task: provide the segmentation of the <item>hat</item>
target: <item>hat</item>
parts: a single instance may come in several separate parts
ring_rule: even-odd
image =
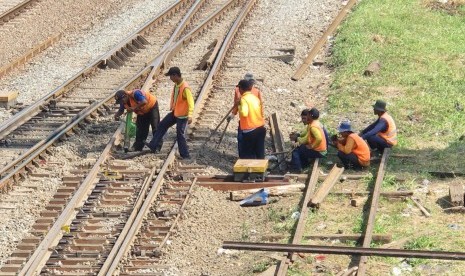
[[[253,74],[251,73],[247,73],[244,75],[244,79],[248,81],[253,80],[255,80]]]
[[[166,76],[176,75],[181,76],[181,72],[179,68],[177,67],[171,67],[167,73],[165,73],[165,77]]]
[[[351,131],[349,132],[353,131],[351,129],[351,125],[350,121],[345,121],[341,122],[337,130],[339,131],[337,132],[344,132]]]
[[[126,94],[125,90],[118,90],[115,94],[115,99],[116,103],[120,103],[123,98],[124,98]]]
[[[379,111],[386,112],[386,102],[382,100],[377,100],[373,106],[374,110]]]
[[[311,119],[318,119],[320,114],[319,113],[318,109],[314,108],[312,108],[310,109],[308,114],[313,118]]]

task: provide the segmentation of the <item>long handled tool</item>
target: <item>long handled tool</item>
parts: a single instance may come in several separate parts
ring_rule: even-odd
[[[218,124],[211,134],[210,134],[204,142],[201,147],[202,148],[206,145],[213,135],[216,134],[216,133],[218,129],[221,125],[227,118],[234,108],[236,106],[234,106],[230,108],[230,109],[227,113]]]
[[[216,147],[217,148],[219,147],[223,139],[227,129],[228,129],[228,127],[230,123],[230,121],[228,121],[220,137],[220,139]]]

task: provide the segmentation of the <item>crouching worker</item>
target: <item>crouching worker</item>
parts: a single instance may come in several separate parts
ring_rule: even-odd
[[[130,91],[120,90],[115,93],[115,100],[120,106],[118,111],[114,116],[115,120],[119,120],[119,117],[123,114],[125,109],[129,112],[133,112],[137,113],[136,126],[137,127],[135,141],[131,149],[134,151],[142,151],[149,132],[150,125],[152,129],[152,134],[156,132],[160,119],[158,103],[156,97],[150,93],[137,89],[136,90]]]
[[[357,134],[352,131],[350,121],[343,121],[338,128],[340,139],[335,134],[332,138],[333,145],[337,147],[338,151],[337,155],[343,164],[346,169],[353,169],[358,170],[366,168],[370,165],[370,150],[368,144]]]
[[[293,140],[295,148],[292,152],[291,165],[291,169],[297,172],[301,172],[303,168],[309,166],[310,159],[321,158],[325,157],[327,153],[327,143],[324,131],[323,125],[319,121],[319,111],[315,108],[311,108],[308,112],[306,116],[307,122],[307,129],[306,133],[301,133],[298,137],[294,135]],[[305,109],[301,116],[302,120],[304,119]]]

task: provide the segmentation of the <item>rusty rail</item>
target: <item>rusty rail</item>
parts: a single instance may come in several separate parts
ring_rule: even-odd
[[[2,25],[9,21],[15,17],[17,16],[17,14],[27,9],[33,4],[40,1],[41,0],[27,0],[20,4],[14,7],[13,7],[2,14],[0,16],[0,25]]]

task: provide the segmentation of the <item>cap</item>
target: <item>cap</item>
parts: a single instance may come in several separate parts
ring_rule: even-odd
[[[342,122],[341,122],[338,128],[338,132],[346,132],[351,131],[349,132],[353,131],[351,129],[351,125],[350,121],[344,121]]]
[[[165,75],[166,76],[176,75],[181,76],[181,72],[179,68],[177,67],[171,67]]]
[[[384,112],[386,112],[386,102],[382,100],[377,100],[373,106],[374,110]]]
[[[251,73],[247,73],[244,75],[244,79],[248,81],[253,80],[255,80],[253,74]]]
[[[115,99],[116,103],[120,103],[122,99],[123,99],[126,94],[125,90],[118,90],[115,94]]]

